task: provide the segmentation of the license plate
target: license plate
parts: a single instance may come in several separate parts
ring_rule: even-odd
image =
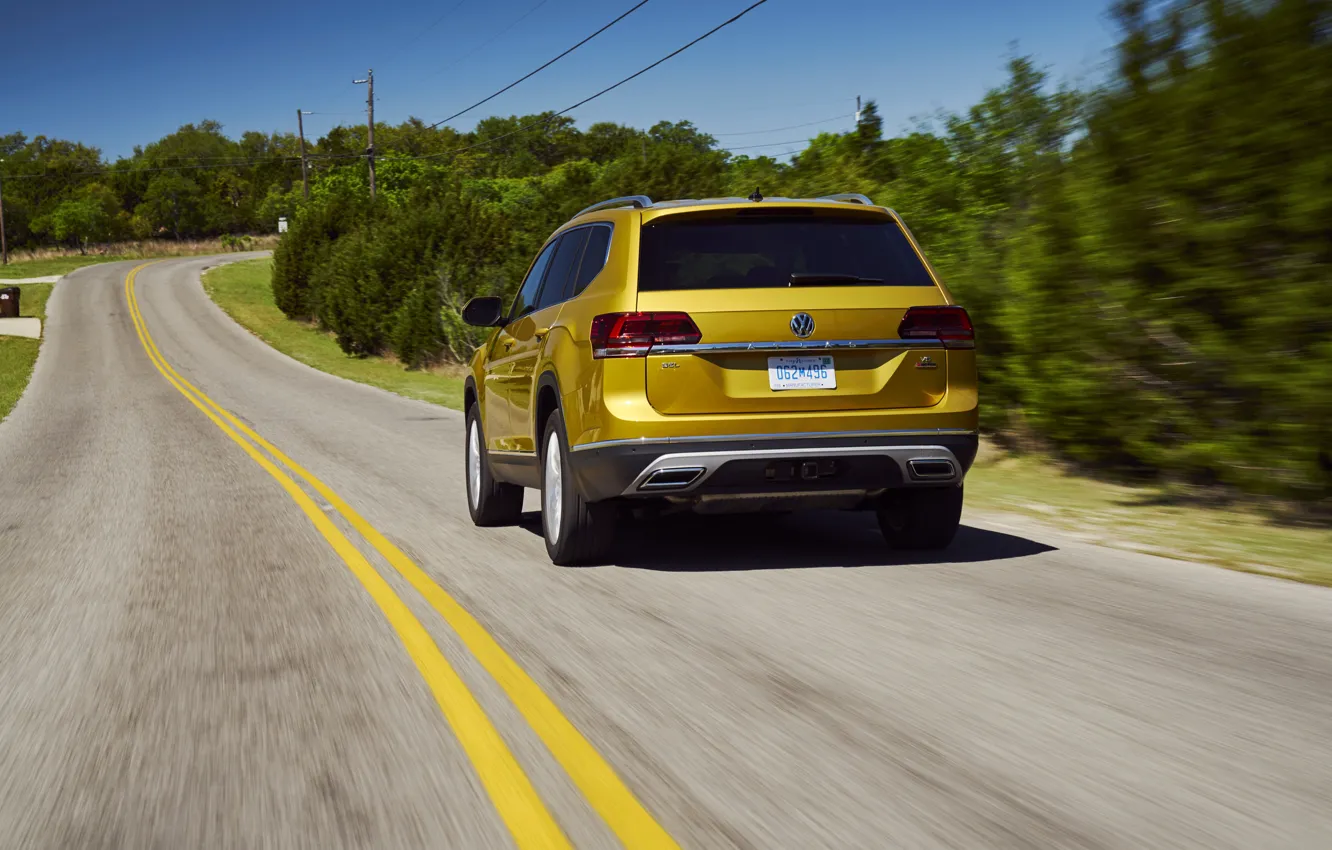
[[[836,376],[832,355],[819,355],[817,356],[777,356],[768,358],[768,365],[770,388],[775,391],[809,389],[836,389]]]

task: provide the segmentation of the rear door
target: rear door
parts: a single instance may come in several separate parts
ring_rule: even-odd
[[[515,364],[522,353],[519,339],[515,334],[523,331],[520,320],[530,314],[535,307],[538,294],[557,244],[552,242],[544,248],[532,265],[510,307],[509,320],[496,335],[486,362],[484,420],[483,425],[490,451],[514,451],[514,416],[512,412]]]
[[[941,401],[947,386],[947,360],[933,341],[904,342],[898,338],[897,328],[908,307],[946,304],[946,299],[897,222],[885,215],[796,208],[769,208],[756,215],[739,212],[661,216],[642,228],[637,309],[687,312],[703,334],[699,345],[656,351],[646,359],[648,402],[664,414],[717,414],[929,407]]]
[[[508,382],[511,422],[510,451],[535,452],[540,435],[536,435],[533,422],[535,391],[535,370],[550,329],[574,283],[581,258],[588,241],[589,228],[583,227],[567,231],[558,238],[543,282],[529,311],[516,318],[509,327],[514,342],[510,350],[512,371]]]

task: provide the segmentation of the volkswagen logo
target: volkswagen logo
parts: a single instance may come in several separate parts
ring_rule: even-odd
[[[809,337],[814,332],[815,326],[814,319],[808,313],[802,312],[792,317],[790,324],[790,328],[793,334],[801,339]]]

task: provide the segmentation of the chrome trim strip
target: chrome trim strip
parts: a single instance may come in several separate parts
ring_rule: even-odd
[[[943,341],[936,339],[866,339],[860,340],[842,339],[818,341],[780,341],[662,345],[653,346],[647,354],[702,354],[746,352],[831,351],[917,349],[938,349],[946,347]]]
[[[976,436],[979,431],[972,429],[905,429],[826,432],[760,433],[730,435],[711,435],[653,438],[636,438],[601,441],[572,446],[570,450],[574,452],[617,446],[647,446],[658,445],[669,446],[705,442],[729,442],[763,440],[808,439],[854,439],[884,437]]]
[[[528,458],[537,458],[536,452],[524,452],[510,451],[488,450],[486,455],[493,456],[507,457]]]
[[[876,456],[889,458],[899,467],[902,487],[924,486],[962,480],[961,465],[947,448],[935,445],[912,445],[908,446],[848,447],[781,449],[755,449],[715,452],[690,453],[686,452],[664,455],[654,460],[621,492],[624,497],[643,492],[645,483],[662,470],[684,467],[699,467],[705,472],[695,477],[689,485],[669,490],[670,495],[693,492],[726,463],[737,460],[795,460],[834,453],[839,456]],[[952,475],[922,480],[909,473],[908,464],[917,459],[948,460],[953,470]]]

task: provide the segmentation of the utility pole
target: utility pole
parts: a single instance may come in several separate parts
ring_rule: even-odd
[[[301,168],[303,187],[303,192],[305,200],[309,200],[308,167],[303,129],[303,114],[309,114],[297,109],[298,121],[298,131],[300,143],[300,152]]]
[[[368,84],[367,104],[368,108],[368,143],[367,152],[369,167],[369,188],[372,201],[375,197],[375,158],[374,135],[374,105],[373,70],[369,69],[366,80],[353,80],[354,84]]]
[[[7,247],[4,224],[3,197],[3,176],[0,172],[0,264],[7,265],[8,263]],[[3,164],[4,160],[0,160],[0,164]]]
[[[857,95],[856,99],[857,103],[857,108],[855,118],[856,126],[859,127],[861,119],[862,110],[861,105],[861,97]]]

